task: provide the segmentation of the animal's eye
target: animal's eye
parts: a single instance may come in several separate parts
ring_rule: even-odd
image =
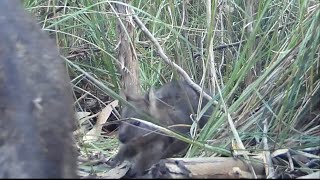
[[[140,125],[140,121],[135,121],[134,120],[133,125],[138,126]]]

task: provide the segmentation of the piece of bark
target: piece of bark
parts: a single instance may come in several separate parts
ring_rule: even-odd
[[[146,175],[141,178],[253,178],[249,168],[244,161],[240,159],[236,159],[232,157],[207,157],[205,158],[176,158],[164,159],[150,169],[147,175]],[[257,178],[265,178],[265,174],[263,162],[261,159],[254,159],[258,161],[251,161],[254,168]]]
[[[117,53],[118,53],[117,58],[120,62],[119,71],[121,74],[121,88],[125,94],[138,95],[141,91],[140,87],[139,74],[139,62],[135,51],[134,42],[134,25],[131,14],[132,14],[132,10],[129,5],[125,6],[132,0],[121,0],[122,3],[115,3],[115,8],[117,12],[117,22],[116,26],[118,42]]]

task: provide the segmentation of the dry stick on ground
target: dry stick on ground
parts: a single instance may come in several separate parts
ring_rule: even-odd
[[[197,179],[210,179],[210,178],[214,179],[227,178],[225,179],[236,178],[236,179],[243,178],[253,178],[249,168],[245,162],[241,159],[236,159],[232,157],[202,157],[198,158],[170,158],[164,159],[151,168],[150,173],[142,178],[155,179],[182,179],[180,178],[188,179],[192,178]],[[256,160],[252,162],[254,165],[254,169],[257,173],[257,178],[265,178],[264,171],[264,165],[258,162],[261,160],[259,156],[254,157],[252,158]]]
[[[133,14],[133,18],[136,23],[140,28],[147,36],[153,43],[156,47],[160,56],[166,63],[170,65],[178,71],[192,88],[201,93],[202,92],[204,97],[210,101],[211,99],[212,101],[212,97],[205,93],[200,86],[193,82],[187,73],[179,66],[170,60],[165,54],[161,46],[154,37],[145,26],[141,21],[137,15]],[[228,113],[225,103],[224,103],[223,110],[227,115],[228,122],[230,126],[232,133],[233,133],[237,143],[239,145],[240,149],[245,150],[245,148],[240,138],[238,133],[235,128],[235,126],[233,123],[230,113]],[[249,157],[246,152],[245,154],[244,152],[244,158],[248,161],[250,169],[253,170],[252,164],[251,166],[250,162]],[[256,179],[256,177],[255,172],[253,171],[252,172],[253,174]],[[214,104],[216,105],[219,103],[216,101],[214,101]]]

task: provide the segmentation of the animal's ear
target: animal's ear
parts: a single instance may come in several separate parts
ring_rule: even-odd
[[[119,95],[125,100],[128,101],[137,101],[137,97],[135,97],[126,92],[124,91],[126,90],[120,89]]]
[[[119,94],[123,99],[127,100],[126,97],[126,95],[123,89],[120,89]]]
[[[157,98],[155,92],[153,88],[152,87],[146,95],[148,99],[149,105],[151,109],[156,109],[157,103]]]

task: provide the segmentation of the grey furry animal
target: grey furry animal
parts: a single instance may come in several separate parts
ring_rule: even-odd
[[[0,178],[72,178],[76,177],[76,153],[72,136],[72,130],[75,128],[73,116],[74,118],[73,102],[69,77],[66,72],[64,63],[60,58],[56,45],[40,28],[35,21],[21,6],[19,1],[15,0],[1,0],[0,3]]]
[[[143,175],[146,170],[161,159],[167,158],[184,151],[188,146],[188,144],[175,138],[159,132],[154,128],[142,122],[131,119],[129,118],[133,118],[143,119],[143,116],[135,109],[127,106],[123,108],[122,114],[122,118],[128,118],[129,120],[121,122],[119,133],[120,149],[111,164],[115,165],[127,160],[132,161],[132,166],[128,174],[129,177]],[[164,85],[157,90],[156,91],[152,89],[143,96],[141,97],[133,97],[127,96],[126,99],[141,111],[158,120],[158,124],[184,135],[188,135],[190,131],[190,127],[193,122],[191,118],[195,119],[195,115],[199,104],[199,94],[194,90],[184,81],[174,81]],[[205,115],[200,118],[199,125],[200,129],[204,126],[212,112],[212,107],[206,111]],[[202,104],[202,108],[209,102],[203,98]],[[180,124],[189,125],[189,126],[176,126],[172,127],[172,125],[182,125]]]

